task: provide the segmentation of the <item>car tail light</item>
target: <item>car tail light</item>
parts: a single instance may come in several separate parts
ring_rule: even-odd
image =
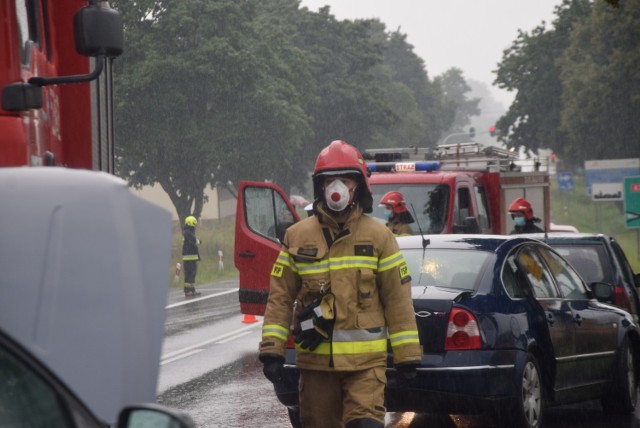
[[[447,334],[445,342],[445,350],[460,350],[481,349],[481,338],[477,322],[472,313],[466,310],[458,308],[453,308],[450,314],[447,330]]]
[[[630,303],[629,298],[626,293],[623,285],[618,284],[614,286],[614,292],[612,298],[612,303],[617,306],[627,311],[630,311]]]

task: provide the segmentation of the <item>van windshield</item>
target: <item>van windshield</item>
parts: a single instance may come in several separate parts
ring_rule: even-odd
[[[384,222],[386,222],[383,211],[384,207],[378,206],[383,195],[390,191],[398,191],[403,194],[408,210],[417,221],[410,225],[413,234],[419,234],[418,222],[423,233],[428,234],[437,234],[441,233],[446,225],[447,208],[449,203],[449,186],[441,184],[371,184],[373,199],[373,210],[372,217]]]

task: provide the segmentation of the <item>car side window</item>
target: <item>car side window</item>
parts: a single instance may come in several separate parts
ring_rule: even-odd
[[[545,248],[539,248],[540,253],[544,259],[556,280],[559,289],[563,297],[574,300],[578,299],[583,300],[588,300],[590,297],[579,275],[569,266],[567,262],[558,255],[551,251]]]
[[[507,261],[503,269],[501,277],[503,285],[505,289],[510,297],[515,299],[520,298],[525,298],[526,296],[524,285],[518,278],[517,273],[517,267],[515,263],[515,256],[510,256]]]
[[[520,250],[517,256],[518,265],[523,271],[525,275],[531,284],[533,292],[536,298],[558,298],[559,294],[549,273],[541,257],[532,246],[526,246]]]
[[[68,427],[73,426],[68,417],[67,413],[61,404],[57,393],[52,387],[20,361],[16,356],[0,346],[0,422],[1,426],[50,427]]]

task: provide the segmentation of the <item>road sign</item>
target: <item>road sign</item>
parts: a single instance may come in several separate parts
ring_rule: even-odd
[[[628,228],[640,228],[640,176],[633,177],[624,177],[624,199],[625,221],[625,226]]]
[[[571,172],[558,172],[557,175],[558,186],[560,191],[565,192],[574,192],[574,181],[573,176]]]
[[[591,195],[593,200],[593,190],[593,183],[618,183],[621,191],[622,180],[626,177],[640,175],[640,159],[636,158],[631,158],[627,159],[597,160],[585,161],[585,184],[587,188],[587,194]],[[596,198],[595,200],[602,201],[611,200],[606,198]],[[607,195],[610,191],[604,191],[603,194]]]
[[[610,201],[619,201],[623,200],[623,185],[622,181],[617,183],[593,183],[591,189],[591,196],[593,201],[601,202]]]

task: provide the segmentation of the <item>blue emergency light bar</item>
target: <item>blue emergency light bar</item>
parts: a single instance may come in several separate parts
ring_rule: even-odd
[[[367,168],[372,172],[427,172],[439,170],[441,166],[440,162],[434,161],[429,162],[389,162],[367,163]]]

